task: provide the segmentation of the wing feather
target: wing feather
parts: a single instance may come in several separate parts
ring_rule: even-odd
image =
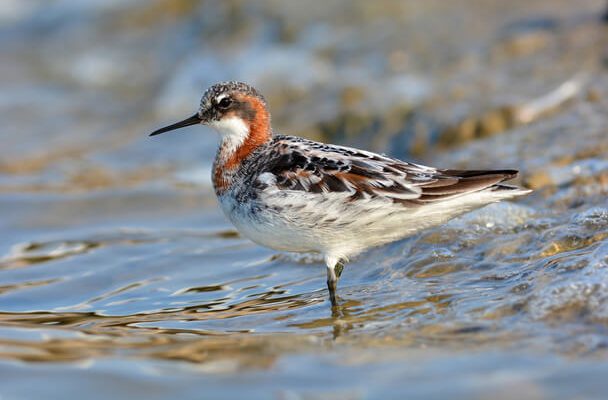
[[[269,153],[274,155],[262,168],[258,181],[265,184],[272,182],[278,189],[299,191],[318,194],[337,193],[349,193],[351,201],[374,198],[382,198],[406,205],[421,205],[435,202],[492,187],[517,175],[517,171],[511,170],[442,170],[394,159],[378,154],[346,147],[329,145],[289,136],[276,136]]]

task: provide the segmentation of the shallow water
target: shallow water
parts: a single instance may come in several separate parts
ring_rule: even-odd
[[[603,398],[608,388],[608,181],[606,27],[600,22],[604,1],[465,1],[348,2],[306,7],[298,3],[161,1],[79,2],[66,0],[50,3],[9,1],[0,7],[0,106],[3,118],[0,152],[0,398],[133,397],[231,398],[240,397],[289,399],[314,398]],[[355,145],[438,166],[465,168],[519,168],[519,183],[534,188],[534,193],[517,201],[492,205],[410,238],[366,253],[349,263],[339,284],[340,307],[332,311],[327,297],[323,263],[317,256],[284,254],[260,247],[239,236],[219,212],[208,178],[217,138],[203,127],[150,140],[145,133],[194,111],[203,88],[216,81],[229,78],[250,81],[267,95],[277,130],[338,143]]]

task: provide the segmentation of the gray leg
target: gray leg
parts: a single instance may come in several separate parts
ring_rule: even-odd
[[[343,264],[340,259],[336,257],[326,256],[325,258],[327,269],[327,285],[329,292],[330,300],[333,307],[337,307],[336,293],[338,280],[344,268]]]
[[[337,288],[337,281],[338,279],[335,272],[334,268],[329,268],[328,266],[327,271],[327,285],[329,292],[330,300],[333,307],[337,306],[336,295],[335,293]]]

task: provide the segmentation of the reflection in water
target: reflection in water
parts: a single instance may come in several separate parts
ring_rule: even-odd
[[[83,253],[99,246],[100,243],[72,241],[62,241],[55,243],[32,243],[18,244],[14,246],[9,254],[0,261],[0,269],[18,268],[32,264],[39,263],[71,256]]]

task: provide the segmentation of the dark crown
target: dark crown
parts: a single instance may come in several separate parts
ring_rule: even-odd
[[[264,98],[256,89],[249,85],[243,82],[233,81],[229,81],[227,82],[222,82],[215,84],[208,89],[204,94],[201,101],[201,105],[210,103],[211,99],[217,98],[220,94],[227,93],[236,92],[257,97],[266,105],[266,102]]]

